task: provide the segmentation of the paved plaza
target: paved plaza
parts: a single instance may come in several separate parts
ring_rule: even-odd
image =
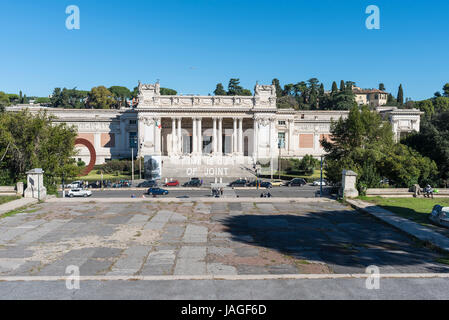
[[[102,276],[239,275],[316,274],[365,273],[366,266],[377,265],[382,273],[449,273],[449,266],[437,262],[440,255],[392,228],[335,201],[310,201],[259,202],[255,202],[174,202],[137,202],[103,203],[74,201],[37,204],[16,215],[0,219],[0,276],[66,276],[66,267],[72,265],[79,266],[81,276]]]

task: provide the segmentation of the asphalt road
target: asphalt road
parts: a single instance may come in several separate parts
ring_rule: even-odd
[[[434,278],[424,279],[402,278],[404,279],[380,279],[380,286],[378,290],[369,290],[366,286],[366,279],[275,280],[236,280],[232,281],[216,280],[131,281],[81,281],[79,290],[67,290],[65,281],[0,282],[0,293],[1,299],[14,300],[21,299],[34,299],[45,300],[49,299],[64,300],[101,299],[172,300],[195,300],[199,299],[210,300],[284,300],[349,299],[353,300],[370,299],[389,300],[393,299],[406,300],[434,300],[449,299],[449,279]]]
[[[308,186],[301,187],[275,187],[269,190],[274,198],[314,198],[319,195],[320,187]],[[129,198],[133,195],[140,198],[146,191],[139,191],[123,189],[101,191],[93,189],[92,192],[93,193],[92,198]],[[211,197],[211,191],[205,188],[203,188],[196,190],[186,190],[181,187],[179,188],[166,188],[170,193],[166,196],[157,196],[160,197],[181,197],[198,198]],[[258,190],[254,189],[234,189],[236,195],[240,197],[252,197],[257,198],[267,189],[262,189]],[[325,196],[327,189],[323,188]]]

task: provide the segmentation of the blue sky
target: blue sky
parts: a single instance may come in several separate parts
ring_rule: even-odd
[[[396,94],[400,83],[404,85],[405,96],[415,99],[427,98],[449,81],[449,0],[429,0],[425,1],[405,0],[338,1],[332,0],[260,0],[256,1],[242,0],[130,0],[126,1],[58,0],[2,0],[0,4],[0,32],[2,43],[0,50],[0,91],[15,93],[21,90],[28,95],[47,96],[56,87],[87,89],[99,85],[123,85],[132,89],[140,81],[150,83],[160,79],[161,86],[173,88],[184,94],[211,94],[219,81],[226,84],[231,77],[240,78],[243,86],[252,89],[256,81],[269,84],[274,77],[280,78],[281,84],[297,82],[317,76],[329,90],[332,81],[350,80],[365,88],[377,86],[379,82],[384,82],[388,90]],[[381,30],[369,30],[365,28],[366,8],[370,4],[378,5],[381,15]],[[69,31],[65,26],[66,15],[65,10],[68,5],[77,5],[81,12],[81,29]]]

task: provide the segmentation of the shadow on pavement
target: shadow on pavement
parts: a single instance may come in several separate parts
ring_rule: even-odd
[[[352,210],[342,211],[328,211],[310,212],[300,215],[244,215],[228,216],[220,221],[232,236],[233,241],[235,241],[276,250],[280,253],[288,255],[298,259],[323,262],[327,264],[337,273],[350,272],[373,265],[387,269],[391,267],[397,272],[431,272],[438,273],[449,272],[449,267],[435,262],[441,255],[426,248],[400,232],[369,217],[358,213]]]

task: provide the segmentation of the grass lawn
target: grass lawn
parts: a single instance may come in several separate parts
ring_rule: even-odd
[[[17,196],[0,196],[0,205],[5,203],[19,199],[21,198]]]
[[[280,174],[281,176],[291,178],[291,179],[296,178],[302,178],[309,182],[317,180],[321,179],[320,178],[320,170],[315,170],[313,174],[309,176],[303,175],[292,175],[288,174],[284,171],[281,171]],[[279,174],[279,172],[274,172],[273,176],[276,180],[278,178]],[[323,173],[323,179],[325,179],[324,172]]]
[[[101,174],[97,174],[95,170],[93,170],[93,171],[88,174],[90,175],[78,177],[74,179],[73,180],[73,181],[82,180],[92,182],[101,180]],[[103,180],[119,181],[120,180],[129,180],[131,179],[131,175],[123,174],[117,175],[119,176],[112,174],[103,174]],[[138,178],[138,175],[134,176]]]
[[[432,210],[434,206],[438,204],[444,206],[449,206],[449,198],[428,199],[420,198],[392,198],[370,197],[359,197],[361,200],[373,203],[402,217],[407,218],[421,224],[426,225],[432,225],[428,219],[428,216]]]

